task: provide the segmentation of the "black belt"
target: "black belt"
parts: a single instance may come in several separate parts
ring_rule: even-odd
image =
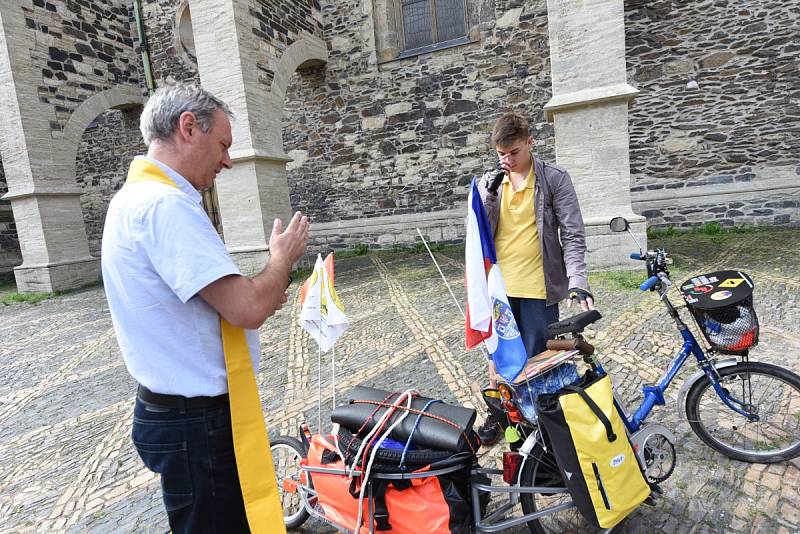
[[[137,393],[137,397],[145,403],[165,408],[188,409],[203,409],[225,407],[229,407],[229,398],[227,394],[211,397],[207,396],[189,397],[156,393],[149,390],[140,384]]]

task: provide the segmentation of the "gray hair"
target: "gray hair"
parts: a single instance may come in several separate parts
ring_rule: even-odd
[[[208,132],[212,125],[214,112],[219,108],[230,118],[234,117],[227,104],[199,86],[180,83],[159,88],[149,99],[144,107],[140,119],[140,128],[145,144],[149,146],[153,140],[168,141],[177,129],[180,115],[185,112],[193,112],[198,124],[203,132]]]

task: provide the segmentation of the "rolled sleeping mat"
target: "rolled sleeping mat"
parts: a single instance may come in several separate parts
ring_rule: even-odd
[[[454,452],[476,452],[473,445],[466,440],[467,433],[472,433],[472,426],[476,417],[476,410],[435,401],[425,410],[425,414],[421,417],[413,436],[412,443],[418,448],[425,448],[443,450]],[[364,425],[364,430],[361,435],[368,433],[386,412],[390,408],[376,405],[385,400],[387,404],[395,403],[401,393],[393,393],[363,386],[357,386],[349,393],[347,403],[336,407],[331,414],[331,420],[355,433]],[[418,413],[411,412],[389,435],[394,440],[405,443],[413,430]],[[417,397],[412,400],[411,409],[421,411],[431,399],[423,397]],[[405,410],[400,407],[392,416],[384,428],[388,429]]]

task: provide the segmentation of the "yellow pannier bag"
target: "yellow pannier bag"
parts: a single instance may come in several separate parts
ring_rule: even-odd
[[[611,528],[625,518],[649,496],[651,489],[645,479],[626,432],[624,424],[614,403],[610,376],[589,371],[576,385],[567,386],[552,394],[543,394],[536,398],[536,406],[540,423],[547,437],[566,485],[576,506],[586,520],[600,528]]]

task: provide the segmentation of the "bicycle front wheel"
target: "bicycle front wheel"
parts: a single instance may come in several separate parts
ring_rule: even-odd
[[[800,456],[800,376],[782,367],[758,362],[745,362],[718,369],[721,387],[733,404],[749,415],[745,416],[725,405],[717,394],[707,376],[703,376],[691,387],[686,400],[686,413],[692,429],[702,441],[712,448],[734,459],[756,463],[770,463],[788,460]]]

